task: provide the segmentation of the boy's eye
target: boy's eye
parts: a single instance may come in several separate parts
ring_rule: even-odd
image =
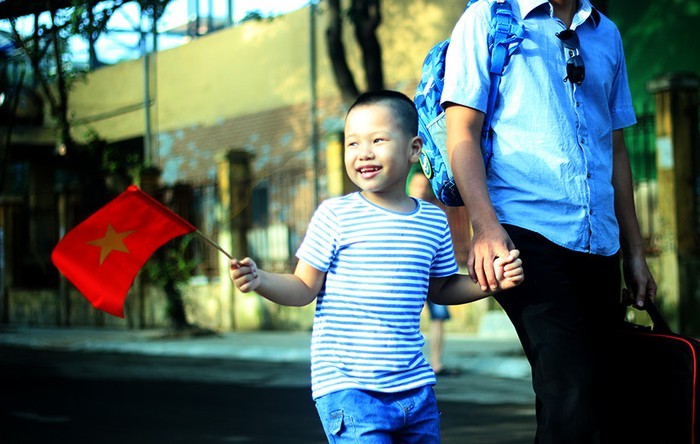
[[[386,140],[382,138],[377,138],[375,139],[374,139],[373,143],[380,143]]]

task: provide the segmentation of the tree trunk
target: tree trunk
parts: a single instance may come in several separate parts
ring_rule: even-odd
[[[352,102],[359,94],[356,83],[347,63],[346,53],[342,38],[342,16],[340,10],[340,0],[328,0],[329,14],[329,20],[326,34],[328,53],[333,70],[337,85],[340,90],[341,96],[344,102]]]
[[[164,286],[164,290],[166,295],[168,305],[167,310],[174,330],[183,330],[189,327],[191,325],[187,320],[184,305],[182,294],[177,288],[175,282],[172,280],[168,280]]]
[[[377,37],[376,31],[381,22],[381,14],[379,0],[355,0],[352,5],[351,14],[355,29],[355,37],[362,50],[366,81],[368,91],[375,91],[384,89],[384,82],[382,64],[381,46]]]

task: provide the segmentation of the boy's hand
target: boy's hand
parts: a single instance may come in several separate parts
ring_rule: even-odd
[[[260,278],[258,272],[257,266],[251,258],[245,258],[241,260],[233,259],[230,262],[230,269],[229,271],[230,277],[236,287],[241,291],[245,293],[255,290],[260,284]]]
[[[519,250],[513,249],[506,258],[497,258],[494,262],[494,267],[500,290],[505,290],[516,287],[518,285],[524,280],[524,271],[522,265],[522,261],[519,257]]]

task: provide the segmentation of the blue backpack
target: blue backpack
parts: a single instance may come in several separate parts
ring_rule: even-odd
[[[454,180],[447,152],[445,115],[440,103],[444,82],[445,57],[449,42],[449,38],[434,46],[429,52],[422,66],[422,76],[414,98],[419,117],[419,134],[425,143],[420,156],[420,163],[424,173],[429,180],[434,194],[439,201],[448,206],[462,206],[463,202]],[[514,18],[509,0],[495,0],[491,8],[492,15],[491,28],[488,38],[491,57],[490,64],[490,78],[491,82],[486,113],[482,130],[481,145],[485,165],[487,168],[491,157],[491,119],[501,77],[510,57],[522,41],[524,32],[523,26]],[[467,7],[480,0],[469,0]]]

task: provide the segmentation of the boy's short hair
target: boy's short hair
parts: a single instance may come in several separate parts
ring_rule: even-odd
[[[418,116],[414,102],[407,96],[401,92],[389,90],[382,90],[362,93],[348,109],[348,114],[357,106],[381,104],[387,105],[393,112],[402,130],[412,137],[418,135]]]

